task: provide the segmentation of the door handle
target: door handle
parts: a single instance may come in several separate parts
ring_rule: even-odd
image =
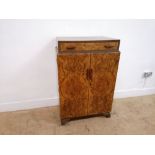
[[[89,80],[89,69],[87,69],[86,72],[86,79]]]
[[[86,70],[86,76],[87,80],[92,80],[93,74],[93,70],[90,68]]]
[[[93,71],[90,67],[89,72],[89,77],[91,81],[93,76]]]

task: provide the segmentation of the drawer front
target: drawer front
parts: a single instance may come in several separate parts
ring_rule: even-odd
[[[102,42],[59,42],[58,45],[59,52],[76,51],[93,51],[98,50],[96,51],[107,50],[118,50],[119,46],[119,41],[106,41]]]

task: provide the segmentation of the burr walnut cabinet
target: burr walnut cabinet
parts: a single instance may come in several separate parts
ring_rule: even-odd
[[[110,113],[112,108],[113,97],[118,66],[120,54],[119,49],[120,40],[102,37],[60,37],[56,39],[58,44],[57,53],[58,75],[59,86],[60,106],[60,110],[61,124],[65,124],[69,120],[87,117],[93,116],[97,116],[102,115],[106,117],[110,117]]]

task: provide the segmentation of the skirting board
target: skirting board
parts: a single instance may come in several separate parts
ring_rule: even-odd
[[[59,98],[45,98],[41,99],[27,100],[11,102],[4,103],[0,103],[0,112],[14,111],[21,110],[31,109],[44,107],[55,106],[59,104]],[[144,89],[138,89],[122,90],[117,90],[114,95],[114,98],[125,98],[130,97],[141,96],[155,94],[155,88],[146,88]]]
[[[58,105],[59,101],[59,98],[43,98],[43,99],[27,100],[20,101],[10,102],[4,103],[0,103],[0,112],[12,111],[23,110],[32,109],[44,107],[54,106]]]
[[[142,89],[135,89],[121,90],[116,90],[114,94],[114,98],[124,98],[131,97],[142,96],[155,94],[155,88],[144,88]]]

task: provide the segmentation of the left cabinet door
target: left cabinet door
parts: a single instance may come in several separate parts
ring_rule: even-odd
[[[59,88],[60,104],[60,111],[61,119],[66,118],[74,118],[87,115],[87,107],[89,100],[89,83],[88,79],[87,70],[90,66],[90,54],[84,54],[78,53],[74,54],[70,53],[72,54],[57,54],[58,72]]]

